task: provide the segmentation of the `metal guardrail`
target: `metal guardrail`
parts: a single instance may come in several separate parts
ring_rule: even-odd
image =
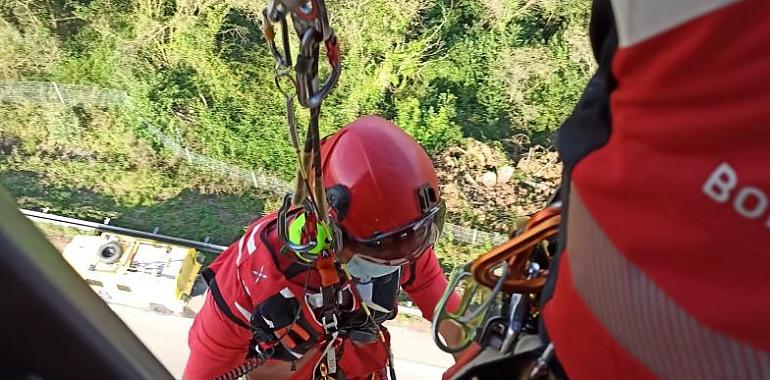
[[[52,223],[79,228],[93,229],[101,231],[117,233],[138,238],[150,239],[166,243],[189,247],[201,251],[219,254],[228,247],[209,243],[191,240],[159,234],[155,232],[150,232],[135,230],[103,223],[92,222],[79,219],[66,217],[49,213],[24,209],[20,209],[20,212],[32,220],[41,222]]]
[[[140,238],[150,239],[166,243],[184,246],[196,249],[203,252],[218,253],[224,251],[227,247],[219,245],[185,239],[154,233],[130,229],[111,225],[104,223],[97,223],[74,218],[66,217],[54,214],[24,209],[19,208],[20,212],[33,221],[68,226],[82,229],[95,230],[118,233],[129,236]],[[418,309],[414,307],[411,301],[407,303],[399,302],[399,313],[418,317],[422,317],[422,312]]]

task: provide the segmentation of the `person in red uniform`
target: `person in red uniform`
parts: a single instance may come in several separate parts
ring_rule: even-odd
[[[591,25],[591,37],[599,68],[569,120],[559,131],[559,153],[565,165],[562,199],[565,211],[558,267],[552,264],[551,279],[544,293],[544,324],[557,359],[570,379],[770,379],[770,275],[770,179],[767,162],[770,147],[770,48],[770,3],[762,0],[647,1],[595,0]]]
[[[339,302],[339,329],[343,338],[339,368],[346,379],[386,379],[389,339],[385,328],[381,337],[377,327],[397,314],[397,297],[400,289],[405,290],[425,317],[430,321],[435,306],[448,284],[432,248],[441,230],[442,208],[436,174],[430,158],[418,143],[394,124],[374,115],[356,120],[321,142],[322,166],[333,221],[341,233],[343,245],[337,259],[346,266],[353,280],[344,282]],[[183,375],[186,380],[210,380],[240,365],[266,341],[278,341],[270,360],[250,372],[249,378],[289,379],[309,379],[321,353],[317,344],[323,331],[320,321],[319,273],[285,247],[279,236],[277,214],[273,213],[254,222],[242,237],[219,256],[204,272],[210,287],[203,308],[196,317],[189,333],[190,356]],[[449,323],[439,328],[444,338],[451,342],[459,337],[459,330]],[[295,211],[293,224],[302,222]],[[372,317],[366,315],[362,303],[368,307]],[[450,306],[459,301],[453,297]],[[287,327],[294,331],[287,335]]]

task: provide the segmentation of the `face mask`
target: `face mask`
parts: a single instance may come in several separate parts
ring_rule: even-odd
[[[362,282],[367,282],[374,278],[381,277],[397,271],[400,267],[398,266],[388,266],[375,263],[366,260],[357,255],[354,255],[347,264],[347,268],[350,274]]]

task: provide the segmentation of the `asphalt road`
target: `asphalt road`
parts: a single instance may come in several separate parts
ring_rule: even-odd
[[[194,319],[176,316],[162,315],[153,312],[120,305],[109,305],[120,316],[131,329],[169,370],[176,378],[180,378],[189,352],[187,345],[187,333]],[[409,380],[440,379],[445,369],[453,363],[451,356],[440,351],[433,343],[429,333],[425,327],[425,323],[421,322],[409,324],[416,327],[406,327],[389,322],[388,326],[392,339],[392,345],[396,367],[396,373],[399,380]]]

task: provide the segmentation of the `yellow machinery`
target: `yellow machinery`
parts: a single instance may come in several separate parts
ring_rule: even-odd
[[[193,312],[187,308],[187,304],[192,296],[201,266],[201,257],[196,249],[152,240],[111,233],[103,233],[98,236],[76,235],[64,250],[63,255],[70,264],[106,302],[150,309],[163,314],[179,314],[190,316]]]

